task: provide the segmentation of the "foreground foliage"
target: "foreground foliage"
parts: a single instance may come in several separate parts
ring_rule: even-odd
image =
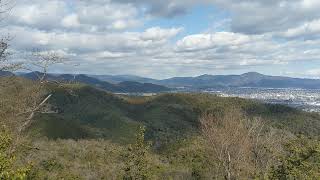
[[[8,179],[23,180],[27,178],[28,174],[30,171],[30,167],[24,166],[26,167],[20,168],[15,167],[15,161],[16,157],[14,156],[13,141],[8,132],[4,130],[3,131],[3,126],[0,132],[0,179],[4,179],[4,180]]]
[[[285,152],[279,159],[279,164],[275,166],[271,169],[271,178],[274,179],[312,179],[316,179],[320,177],[320,141],[316,140],[308,139],[304,137],[300,137],[296,139],[289,142],[285,145]]]

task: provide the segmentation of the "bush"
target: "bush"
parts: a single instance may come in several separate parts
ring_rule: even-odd
[[[279,160],[279,164],[273,167],[270,172],[270,178],[273,179],[316,179],[320,177],[320,143],[318,140],[314,140],[308,139],[304,137],[300,137],[294,140],[293,140],[286,144],[285,149],[286,151],[284,155],[280,156]]]
[[[27,178],[28,174],[30,171],[30,167],[18,168],[14,168],[15,157],[13,153],[12,147],[13,141],[8,132],[4,130],[3,129],[0,133],[0,179],[8,179],[23,180]]]

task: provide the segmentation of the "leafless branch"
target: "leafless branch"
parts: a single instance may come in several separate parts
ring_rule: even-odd
[[[223,175],[225,179],[238,179],[241,177],[255,176],[251,172],[257,172],[266,173],[267,167],[273,159],[268,153],[267,148],[270,148],[274,145],[268,141],[270,141],[265,125],[260,118],[248,119],[240,110],[231,108],[230,110],[226,111],[223,116],[217,116],[213,114],[205,114],[200,119],[203,135],[208,144],[208,152],[219,164],[220,169],[215,169],[218,173]]]
[[[27,119],[25,123],[20,127],[19,132],[21,132],[25,130],[28,126],[30,126],[32,120],[36,112],[51,98],[52,94],[49,95],[36,107],[32,110],[28,112],[25,113],[30,113],[30,114]]]
[[[62,55],[55,51],[48,51],[42,52],[38,50],[35,50],[32,54],[30,64],[36,68],[40,69],[41,73],[42,74],[37,74],[40,82],[42,82],[45,80],[50,66],[63,63],[66,61],[66,58]]]

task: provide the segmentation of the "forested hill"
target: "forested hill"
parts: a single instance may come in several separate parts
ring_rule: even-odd
[[[105,138],[120,142],[122,141],[127,142],[132,139],[137,127],[143,125],[147,127],[147,136],[155,141],[164,142],[163,139],[175,139],[181,137],[187,137],[199,132],[199,123],[198,119],[201,114],[208,111],[217,114],[233,108],[237,108],[241,109],[250,117],[262,117],[266,123],[278,128],[282,128],[297,134],[301,133],[310,136],[316,136],[320,135],[320,115],[305,112],[285,106],[279,105],[264,104],[259,102],[237,98],[227,98],[206,94],[166,94],[149,97],[135,97],[114,95],[85,85],[74,84],[61,87],[51,87],[54,93],[49,103],[56,109],[58,113],[45,115],[40,115],[33,131],[54,139],[59,138]]]
[[[1,140],[0,144],[6,147],[10,145],[10,137],[7,133],[9,129],[11,135],[19,140],[15,146],[20,147],[14,153],[17,160],[8,167],[26,167],[28,179],[124,179],[128,174],[133,177],[145,176],[149,179],[215,179],[223,179],[227,173],[219,163],[224,162],[229,163],[228,159],[237,162],[234,176],[240,179],[264,179],[264,177],[293,177],[314,179],[319,176],[319,157],[320,115],[315,113],[309,113],[285,106],[267,104],[239,98],[228,98],[207,94],[188,93],[164,94],[148,97],[143,97],[116,95],[94,87],[79,83],[39,83],[23,78],[12,76],[10,77],[0,77],[0,117],[3,130],[0,135]],[[50,97],[46,104],[38,110],[38,102],[42,102],[45,97]],[[230,158],[221,158],[213,148],[219,148],[225,157],[230,154]],[[17,133],[17,129],[26,124],[24,131]],[[29,119],[31,111],[36,108],[33,118]],[[224,151],[227,145],[228,151]],[[9,156],[3,156],[6,160]]]

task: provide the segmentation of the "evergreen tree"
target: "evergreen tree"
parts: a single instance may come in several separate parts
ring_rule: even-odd
[[[145,127],[140,127],[138,132],[136,135],[136,139],[134,144],[129,145],[128,150],[125,156],[126,159],[125,164],[125,173],[123,179],[130,180],[139,180],[150,179],[151,174],[150,173],[149,169],[150,170],[148,158],[147,154],[148,155],[150,147],[150,143],[146,143],[145,140]]]
[[[270,179],[278,179],[282,180],[291,179],[318,179],[320,176],[320,142],[317,140],[308,139],[304,137],[301,137],[288,143],[285,147],[286,152],[279,160],[279,164],[271,169]]]

